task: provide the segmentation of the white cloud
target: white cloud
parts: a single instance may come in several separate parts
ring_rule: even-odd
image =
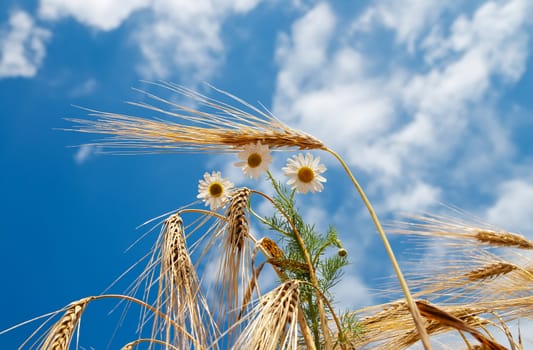
[[[305,79],[312,70],[317,74],[321,74],[321,67],[326,64],[328,43],[331,39],[334,30],[335,18],[330,8],[325,4],[319,4],[293,25],[291,38],[285,34],[281,34],[278,40],[279,41],[276,53],[277,60],[283,65],[283,69],[278,73],[278,86],[288,98],[294,98],[299,92],[300,85],[306,84]],[[312,80],[307,79],[311,84]]]
[[[72,16],[79,22],[97,29],[106,31],[115,29],[135,11],[147,6],[151,0],[130,0],[126,1],[114,0],[96,0],[92,1],[76,0],[40,0],[39,11],[39,16],[44,19],[55,21],[63,17]]]
[[[521,233],[533,239],[533,217],[531,214],[531,205],[533,202],[533,181],[530,179],[523,179],[512,179],[505,182],[500,185],[497,190],[498,198],[494,204],[486,212],[486,217],[487,221],[508,230]]]
[[[375,6],[369,8],[352,24],[352,30],[365,32],[369,32],[373,30],[377,27],[384,27],[393,30],[398,43],[406,44],[410,53],[414,50],[416,42],[428,27],[436,23],[446,10],[454,6],[454,1],[424,0],[405,0],[401,1],[393,0],[383,0],[377,2]]]
[[[528,52],[527,43],[529,37],[528,30],[531,21],[527,14],[533,7],[530,2],[517,0],[501,3],[490,2],[480,7],[470,19],[463,15],[458,16],[452,25],[450,36],[436,41],[444,61],[431,67],[431,72],[417,75],[408,86],[406,97],[408,105],[427,113],[456,113],[461,111],[468,102],[477,101],[486,93],[491,83],[491,78],[496,76],[511,82],[516,81],[523,73]],[[426,51],[430,56],[435,56],[435,48],[431,47]],[[443,47],[448,49],[442,53]]]
[[[221,38],[220,33],[223,22],[232,15],[248,12],[256,6],[258,1],[254,0],[228,1],[200,0],[192,2],[185,0],[154,0],[152,5],[153,17],[140,26],[134,35],[133,40],[138,43],[144,60],[139,66],[140,73],[147,78],[167,78],[180,72],[183,79],[199,82],[213,76],[224,58],[224,44]]]
[[[86,26],[99,30],[110,31],[119,27],[137,11],[143,10],[143,15],[136,18],[132,25],[131,41],[133,45],[138,46],[143,60],[137,64],[138,71],[145,79],[169,79],[178,75],[183,80],[192,81],[189,85],[205,80],[211,79],[224,60],[225,47],[221,35],[222,25],[229,17],[246,13],[255,8],[260,0],[225,0],[221,1],[211,0],[190,1],[186,0],[135,0],[131,1],[99,0],[90,2],[79,0],[40,0],[38,13],[41,19],[57,21],[70,16]]]
[[[469,175],[490,171],[502,164],[513,151],[512,144],[494,108],[497,104],[498,89],[502,82],[509,84],[517,81],[523,74],[528,53],[527,43],[531,21],[527,15],[532,3],[521,0],[482,3],[472,14],[457,12],[454,6],[437,6],[435,15],[432,8],[415,1],[382,1],[370,8],[350,26],[343,27],[327,4],[318,5],[293,24],[291,33],[283,36],[279,43],[277,58],[280,66],[273,112],[281,118],[288,118],[291,124],[315,135],[337,150],[352,164],[372,176],[372,188],[387,196],[383,208],[397,209],[400,202],[412,209],[422,210],[436,200],[452,176],[463,181],[463,185],[473,181]],[[405,56],[413,50],[429,57],[425,63],[404,61],[377,62],[365,49],[370,37],[374,40],[383,27],[393,30],[399,41],[407,46],[393,46],[395,56]],[[398,13],[428,14],[430,21],[404,22]],[[498,179],[485,176],[486,182]],[[445,12],[451,18],[441,19]],[[357,29],[351,33],[347,27]]]
[[[416,212],[433,205],[438,202],[441,195],[441,189],[426,183],[419,181],[420,182],[410,183],[408,188],[402,191],[393,192],[392,194],[387,196],[384,202],[384,211],[393,211],[397,212],[401,211],[408,212]]]
[[[371,305],[373,305],[375,301],[369,288],[359,278],[354,275],[345,275],[337,285],[332,288],[332,293],[335,297],[335,306],[342,314],[342,311],[353,310]]]
[[[0,78],[11,77],[33,77],[37,72],[46,54],[45,42],[50,38],[51,34],[50,32],[36,25],[32,17],[25,12],[19,10],[11,13],[7,30],[0,29]]]
[[[114,30],[131,17],[135,11],[145,10],[133,24],[131,39],[132,43],[139,48],[143,61],[137,64],[138,70],[143,77],[149,79],[167,79],[180,74],[182,79],[197,82],[210,79],[224,60],[224,45],[220,33],[222,25],[228,17],[248,12],[256,6],[259,0],[218,1],[212,0],[189,1],[185,0],[151,0],[115,1],[101,0],[88,2],[80,0],[40,0],[39,15],[42,19],[57,21],[66,17],[72,17],[80,23],[98,30],[109,31]]]

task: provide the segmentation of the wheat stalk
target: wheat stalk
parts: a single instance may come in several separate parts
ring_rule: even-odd
[[[438,251],[437,257],[427,255],[427,264],[416,263],[415,268],[411,274],[411,282],[417,298],[429,298],[444,301],[480,302],[508,298],[517,298],[530,295],[530,291],[533,286],[533,275],[530,270],[532,264],[529,252],[522,252],[512,248],[527,248],[529,243],[524,237],[502,230],[497,230],[456,218],[427,214],[423,216],[416,216],[417,221],[412,223],[402,222],[399,230],[393,231],[427,238],[428,247],[427,252]],[[485,238],[480,241],[479,237]]]
[[[152,338],[143,338],[132,341],[124,345],[121,349],[122,350],[132,350],[138,345],[142,343],[155,344],[157,344],[165,347],[165,349],[170,350],[181,350],[181,348],[179,348],[167,342]]]
[[[488,345],[492,342],[478,332],[477,328],[492,324],[495,319],[508,322],[524,317],[529,318],[533,312],[533,296],[517,298],[490,298],[490,300],[475,302],[466,302],[454,305],[442,304],[438,306],[422,300],[417,301],[417,305],[426,319],[424,323],[429,335],[434,335],[450,331],[454,329],[469,332],[488,349],[502,349],[494,344]],[[355,311],[357,315],[369,315],[360,319],[360,326],[363,331],[362,335],[353,336],[350,340],[355,348],[371,346],[375,349],[403,349],[412,345],[420,339],[411,318],[405,300],[378,305]]]
[[[377,215],[371,203],[359,182],[341,156],[336,152],[330,148],[326,148],[325,151],[331,154],[337,159],[355,187],[369,214],[378,232],[393,268],[401,288],[414,323],[421,340],[423,346],[425,350],[431,350],[431,345],[429,341],[429,337],[423,324],[423,321],[407,283],[396,258],[387,236]]]

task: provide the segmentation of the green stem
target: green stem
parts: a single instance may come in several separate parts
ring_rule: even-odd
[[[306,345],[306,350],[317,350],[316,346],[314,342],[314,338],[308,324],[308,320],[305,318],[305,314],[303,310],[301,305],[298,305],[298,321],[300,325],[300,329]],[[288,276],[282,271],[276,267],[272,266],[278,277],[280,281],[284,281],[288,279]],[[259,247],[267,259],[272,257],[268,252],[264,250],[264,248],[260,245]],[[254,239],[255,243],[258,241]]]
[[[314,266],[313,266],[311,257],[307,249],[304,241],[301,235],[291,217],[293,213],[290,215],[284,212],[283,208],[271,198],[267,195],[256,191],[256,193],[260,194],[271,202],[286,219],[289,224],[293,229],[294,235],[309,268],[309,274],[311,282],[318,291],[319,285]],[[328,327],[326,315],[324,306],[319,294],[316,293],[317,306],[320,318],[320,322],[323,334],[325,349],[331,349],[331,342],[330,331]],[[271,181],[280,199],[284,198],[277,183],[271,173],[267,170],[267,174]],[[291,194],[291,200],[295,193],[294,190]]]
[[[276,226],[273,225],[258,214],[250,207],[248,210],[252,215],[253,216],[259,221],[270,228],[279,232],[285,235],[286,236],[290,236],[290,233],[285,231],[280,227]],[[256,193],[259,191],[252,190],[252,193]]]
[[[421,340],[426,350],[430,350],[431,348],[427,332],[423,324],[421,316],[408,287],[387,237],[375,212],[363,189],[354,176],[340,155],[331,149],[326,147],[324,150],[334,156],[338,160],[345,171],[356,188],[368,211],[381,238],[388,254],[404,294],[410,311]]]
[[[334,310],[333,306],[332,305],[325,295],[321,291],[317,289],[311,283],[304,281],[300,282],[306,284],[317,291],[320,295],[322,299],[326,304],[330,312],[337,327],[338,331],[338,338],[339,340],[343,340],[345,339],[344,334],[344,332],[340,321]],[[346,347],[342,344],[341,343],[341,348],[345,348]]]

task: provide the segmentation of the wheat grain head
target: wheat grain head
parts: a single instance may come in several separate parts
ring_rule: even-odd
[[[169,216],[163,223],[160,234],[153,248],[151,257],[144,272],[138,277],[133,293],[144,282],[144,300],[148,302],[153,299],[151,295],[156,288],[154,307],[168,317],[154,318],[152,322],[152,339],[164,339],[164,342],[176,345],[181,349],[200,348],[206,348],[218,334],[211,313],[201,289],[201,285],[187,246],[184,224],[179,212]],[[139,332],[150,318],[151,314],[143,313],[139,322]]]
[[[427,236],[461,240],[479,244],[484,244],[496,247],[504,247],[526,249],[533,249],[533,242],[520,234],[498,229],[486,224],[479,222],[470,222],[465,219],[427,213],[423,215],[409,216],[410,221],[398,222],[390,232],[402,234]]]
[[[298,349],[298,330],[297,326],[299,297],[299,282],[290,280],[283,283],[272,291],[266,294],[259,300],[257,305],[247,317],[250,321],[234,344],[234,349],[252,349],[256,350],[287,349]]]
[[[325,149],[324,144],[313,136],[290,127],[280,121],[273,116],[254,107],[229,93],[213,88],[218,93],[242,105],[251,111],[250,113],[217,100],[207,97],[178,85],[166,82],[151,83],[183,96],[207,109],[205,112],[186,106],[178,104],[146,92],[143,93],[156,102],[162,104],[161,107],[144,103],[130,103],[172,119],[148,119],[113,113],[88,110],[94,119],[67,119],[78,126],[67,130],[87,133],[113,135],[109,140],[95,144],[113,150],[121,150],[114,153],[172,153],[206,151],[232,152],[241,146],[258,142],[271,148]]]
[[[71,304],[67,309],[59,321],[55,323],[47,334],[42,344],[41,349],[44,350],[66,350],[69,348],[72,338],[73,333],[87,305],[92,299],[90,296],[79,300]]]
[[[219,290],[220,305],[224,307],[223,314],[227,320],[231,323],[236,319],[235,311],[240,310],[239,304],[239,300],[243,300],[240,294],[240,286],[246,286],[250,281],[249,271],[251,264],[251,252],[247,239],[249,239],[249,220],[247,211],[250,193],[249,188],[239,188],[234,191],[230,203],[226,212],[226,222],[220,222],[220,226],[217,230],[216,236],[222,236],[219,268],[217,274],[217,278]]]
[[[173,316],[178,324],[187,326],[190,332],[196,340],[195,347],[207,347],[211,337],[210,331],[216,330],[205,298],[202,293],[200,283],[186,245],[184,228],[182,219],[179,213],[171,216],[165,221],[163,244],[161,248],[161,266],[160,289],[163,293],[158,295],[167,295],[165,302],[169,314]],[[183,349],[189,348],[193,344],[184,336],[179,336],[178,348]],[[176,329],[175,334],[179,335],[180,331]],[[167,338],[167,343],[171,340]]]
[[[494,262],[496,263],[491,263],[472,270],[466,273],[465,276],[468,280],[473,281],[481,281],[486,280],[493,279],[499,276],[504,275],[519,268],[515,265],[510,263],[504,262]]]

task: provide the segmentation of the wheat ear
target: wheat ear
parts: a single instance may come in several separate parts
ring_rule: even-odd
[[[161,249],[161,264],[157,308],[161,310],[166,308],[169,315],[179,324],[186,326],[195,340],[194,346],[207,347],[211,320],[209,310],[200,289],[200,284],[186,246],[183,222],[179,214],[174,214],[166,220],[163,228],[164,234]],[[170,322],[165,322],[166,328],[165,332],[166,342],[172,343],[171,334],[176,338],[173,342],[181,349],[186,349],[192,346],[188,338],[182,334],[181,330],[174,328]],[[153,331],[157,333],[157,324]]]
[[[284,253],[282,249],[271,239],[267,237],[262,237],[258,242],[263,249],[268,255],[267,257],[269,258],[276,259],[283,259],[284,257]]]
[[[533,242],[520,234],[497,229],[489,225],[478,225],[478,223],[471,223],[464,220],[452,217],[427,213],[427,214],[409,217],[414,222],[402,222],[398,223],[399,228],[390,231],[394,233],[428,236],[462,240],[468,240],[474,243],[483,244],[498,247],[520,248],[528,250],[533,249]]]
[[[229,205],[225,214],[226,220],[220,223],[213,238],[216,239],[222,238],[220,254],[220,260],[217,275],[217,287],[219,290],[219,304],[223,310],[222,316],[224,316],[228,323],[232,323],[231,318],[234,322],[237,318],[236,311],[238,310],[240,297],[239,286],[243,286],[247,285],[249,280],[248,269],[251,263],[251,257],[250,248],[247,241],[249,238],[249,221],[247,208],[250,194],[250,190],[246,188],[239,188],[234,191]]]
[[[473,281],[489,280],[508,273],[518,269],[516,265],[504,262],[496,262],[478,268],[473,270],[466,273],[465,276],[468,280]]]
[[[477,241],[494,246],[505,247],[511,247],[525,249],[533,249],[533,242],[528,239],[522,235],[510,232],[504,231],[500,232],[478,229],[480,230],[474,230],[474,236]]]
[[[177,120],[147,119],[119,114],[88,110],[95,119],[67,119],[79,126],[67,130],[88,133],[113,135],[115,137],[96,145],[115,150],[124,150],[116,153],[175,153],[205,151],[233,152],[241,146],[258,142],[273,148],[323,149],[324,145],[321,141],[310,135],[290,127],[280,121],[273,116],[262,111],[226,92],[213,88],[214,90],[249,109],[250,113],[172,83],[153,83],[156,85],[189,98],[201,106],[206,107],[209,112],[204,112],[182,105],[177,104],[146,92],[142,92],[153,100],[175,111],[171,112],[163,108],[144,103],[130,103]]]
[[[88,303],[95,298],[89,297],[88,298],[84,298],[72,303],[67,309],[59,321],[53,325],[43,342],[40,350],[68,350],[71,342],[73,333]]]
[[[258,302],[251,314],[247,315],[251,320],[236,341],[233,349],[239,349],[269,350],[272,349],[298,349],[298,338],[297,325],[299,298],[299,285],[298,281],[286,281],[272,291],[264,295]]]

